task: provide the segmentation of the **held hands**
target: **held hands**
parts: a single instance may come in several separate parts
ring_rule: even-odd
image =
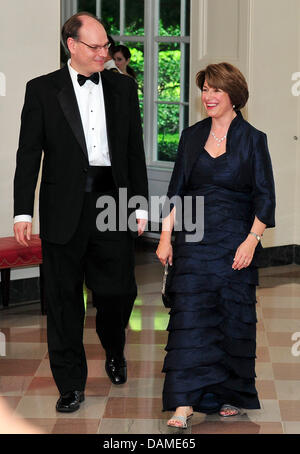
[[[14,232],[16,240],[20,245],[28,247],[28,244],[26,240],[30,241],[31,237],[32,227],[32,223],[30,222],[16,222],[14,225]]]
[[[244,242],[240,244],[240,245],[237,250],[235,255],[232,267],[235,270],[240,270],[247,267],[251,264],[255,250],[256,246],[257,246],[258,242],[253,236],[249,235],[248,236]]]
[[[158,247],[156,251],[156,254],[162,265],[165,265],[167,261],[172,266],[173,250],[170,240],[165,239],[163,240],[161,239],[159,243]]]

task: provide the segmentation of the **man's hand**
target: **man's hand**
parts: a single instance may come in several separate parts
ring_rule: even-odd
[[[147,224],[148,220],[146,219],[137,219],[138,229],[138,236],[142,235],[143,234]]]
[[[31,237],[32,227],[32,223],[30,222],[16,222],[14,225],[14,232],[16,240],[20,245],[28,247],[28,244],[26,240],[30,241]]]

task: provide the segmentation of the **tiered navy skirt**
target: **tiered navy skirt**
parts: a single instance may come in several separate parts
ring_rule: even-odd
[[[179,406],[192,406],[194,410],[209,413],[217,412],[223,403],[227,403],[246,409],[259,409],[260,407],[255,384],[256,332],[256,286],[258,282],[257,270],[254,260],[250,267],[238,271],[231,268],[237,247],[246,239],[250,224],[244,221],[243,209],[249,210],[249,206],[241,204],[224,193],[218,196],[215,192],[206,194],[205,213],[205,232],[203,240],[197,243],[186,243],[184,231],[177,234],[174,250],[173,270],[170,291],[172,305],[168,327],[169,334],[163,370],[166,374],[163,392],[163,411],[175,410]]]

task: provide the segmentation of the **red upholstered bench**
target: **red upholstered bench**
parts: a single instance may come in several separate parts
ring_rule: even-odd
[[[38,235],[32,235],[30,241],[28,242],[29,246],[25,247],[18,244],[14,237],[6,237],[0,238],[0,259],[1,281],[1,289],[3,305],[5,307],[9,307],[10,272],[11,268],[39,265],[40,271],[40,288],[41,310],[44,315],[46,311],[43,290],[43,279],[42,260],[41,241]]]

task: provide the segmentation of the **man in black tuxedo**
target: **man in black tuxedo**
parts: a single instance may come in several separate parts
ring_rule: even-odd
[[[128,77],[104,70],[104,64],[109,45],[105,29],[98,19],[88,13],[78,13],[66,22],[62,31],[63,42],[68,49],[71,57],[66,66],[59,70],[32,80],[27,84],[24,107],[22,111],[20,135],[14,184],[14,230],[17,241],[26,246],[30,240],[35,190],[41,161],[43,155],[39,207],[47,313],[47,326],[48,346],[51,369],[60,394],[56,407],[57,411],[68,412],[77,410],[83,400],[87,376],[87,364],[82,340],[84,320],[83,282],[92,291],[94,304],[97,308],[96,329],[106,353],[106,372],[114,384],[124,383],[127,377],[126,360],[124,356],[125,331],[137,292],[134,273],[134,237],[143,233],[147,220],[144,212],[136,210],[137,232],[123,231],[100,231],[95,223],[101,209],[95,206],[99,197],[109,195],[114,198],[120,211],[128,214],[124,206],[118,206],[119,188],[126,188],[128,197],[137,196],[148,197],[147,178],[136,84]]]

